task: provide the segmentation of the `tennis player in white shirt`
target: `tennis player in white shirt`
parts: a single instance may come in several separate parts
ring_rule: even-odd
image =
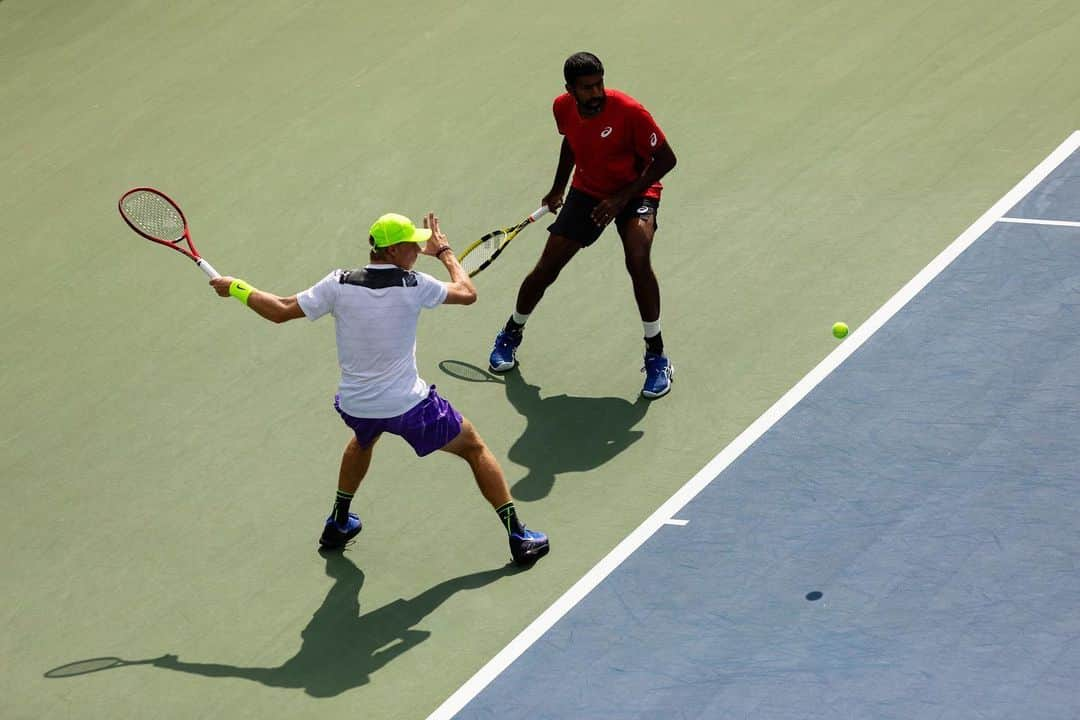
[[[439,449],[457,455],[469,464],[481,493],[495,510],[508,534],[512,559],[519,564],[530,564],[549,552],[549,542],[545,534],[527,528],[519,519],[501,467],[472,424],[418,376],[415,353],[417,323],[420,311],[446,304],[472,305],[477,297],[475,286],[459,264],[434,213],[427,214],[422,230],[404,215],[389,213],[378,218],[369,231],[370,263],[359,270],[335,270],[309,289],[286,298],[256,289],[243,280],[225,276],[209,281],[221,297],[235,297],[265,319],[278,323],[305,317],[313,321],[327,314],[334,316],[341,378],[333,406],[353,433],[343,453],[334,505],[318,541],[323,548],[342,548],[363,529],[361,521],[349,506],[369,467],[375,442],[385,433],[401,436],[422,457]],[[449,283],[412,269],[421,253],[439,259],[450,275]]]

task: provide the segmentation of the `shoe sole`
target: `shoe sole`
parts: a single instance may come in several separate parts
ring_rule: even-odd
[[[362,524],[354,531],[346,535],[344,539],[340,541],[327,541],[324,537],[320,537],[319,542],[320,547],[327,549],[338,549],[343,548],[362,531]]]
[[[344,549],[355,536],[356,535],[351,536],[343,542],[339,543],[324,542],[321,538],[319,544],[320,548],[329,550]]]
[[[516,359],[514,362],[508,365],[501,365],[497,367],[489,363],[488,369],[492,372],[497,373],[503,373],[507,372],[511,370],[518,365]]]
[[[642,390],[642,396],[649,399],[655,399],[663,397],[670,392],[674,379],[675,370],[674,365],[670,365],[669,382],[664,391],[659,393],[653,393]]]
[[[519,557],[517,556],[513,557],[514,562],[519,565],[530,565],[547,555],[550,549],[550,545],[545,544],[543,547],[536,549],[529,553]]]

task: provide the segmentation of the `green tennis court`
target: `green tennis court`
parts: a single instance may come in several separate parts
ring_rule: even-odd
[[[1080,9],[1068,1],[1006,6],[984,0],[896,4],[887,2],[548,3],[539,8],[489,2],[325,3],[272,0],[256,4],[2,0],[0,11],[0,231],[7,240],[0,447],[3,538],[0,715],[8,717],[308,717],[357,713],[380,718],[424,718],[833,348],[832,322],[857,326],[1075,128],[1080,107],[1072,63]],[[133,185],[159,186],[181,202],[199,248],[217,269],[283,295],[305,289],[332,269],[365,262],[367,226],[381,213],[437,210],[455,247],[526,215],[550,185],[559,143],[550,112],[566,55],[584,48],[605,60],[608,85],[638,96],[661,124],[680,160],[665,184],[654,258],[663,294],[664,335],[678,371],[672,394],[650,405],[640,400],[641,329],[614,232],[575,259],[532,317],[519,371],[502,382],[468,382],[441,370],[449,359],[481,366],[544,239],[543,227],[529,228],[479,281],[479,303],[424,314],[418,347],[420,372],[474,422],[505,468],[525,519],[551,536],[552,554],[527,573],[508,569],[505,537],[459,459],[439,456],[418,460],[403,442],[384,441],[354,504],[366,528],[346,554],[322,557],[315,546],[348,435],[330,406],[337,378],[332,322],[273,326],[213,294],[193,264],[132,235],[115,211],[118,196]]]

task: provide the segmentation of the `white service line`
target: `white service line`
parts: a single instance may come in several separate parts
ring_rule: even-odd
[[[1042,225],[1070,227],[1080,227],[1080,222],[1068,221],[1062,221],[1035,219],[1001,217],[997,222],[1023,224]]]
[[[431,714],[427,720],[449,720],[522,654],[714,479],[732,462],[868,339],[970,245],[1080,146],[1080,131],[1076,131],[981,217],[958,237],[761,416],[748,427],[650,516]]]

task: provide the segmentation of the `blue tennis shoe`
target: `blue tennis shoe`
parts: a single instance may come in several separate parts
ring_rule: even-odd
[[[318,543],[324,548],[331,549],[342,548],[362,530],[362,522],[356,513],[349,513],[348,521],[344,527],[336,523],[332,515],[326,520],[323,532]]]
[[[644,366],[641,370],[647,374],[642,391],[642,395],[647,398],[654,399],[664,396],[670,391],[674,372],[674,367],[665,355],[646,352],[644,358]]]
[[[542,532],[531,530],[522,525],[522,532],[509,534],[509,545],[514,562],[520,565],[532,564],[550,551],[548,537]]]
[[[519,332],[509,332],[504,328],[497,335],[489,359],[489,366],[491,371],[498,373],[506,372],[514,368],[516,364],[516,351],[523,338],[523,334]]]

